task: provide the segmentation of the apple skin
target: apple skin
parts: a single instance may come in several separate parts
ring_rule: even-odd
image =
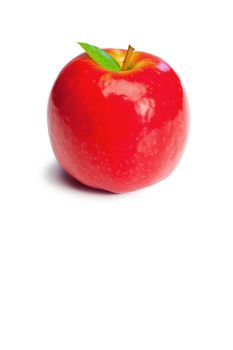
[[[109,71],[97,64],[85,53],[75,58],[64,67],[58,76],[51,91],[48,104],[48,127],[52,148],[57,159],[66,172],[83,184],[91,187],[105,190],[116,193],[121,193],[136,190],[153,184],[167,177],[174,169],[178,163],[184,150],[188,134],[189,120],[189,111],[187,98],[179,77],[171,67],[160,58],[147,53],[135,51],[131,59],[129,70],[117,72]],[[105,49],[121,66],[127,50],[110,49]]]

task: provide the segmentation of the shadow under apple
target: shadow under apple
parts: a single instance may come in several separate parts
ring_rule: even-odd
[[[85,185],[81,183],[75,179],[65,172],[61,166],[57,163],[55,162],[53,163],[48,165],[45,170],[45,179],[52,184],[58,186],[67,187],[70,189],[78,191],[85,192],[102,195],[115,195],[115,194],[104,190],[92,188]]]

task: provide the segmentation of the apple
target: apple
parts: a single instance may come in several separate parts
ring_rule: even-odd
[[[136,51],[130,46],[128,50],[118,49],[108,49],[102,50],[87,44],[79,44],[87,51],[73,59],[62,69],[53,86],[50,95],[48,105],[48,127],[52,148],[57,159],[66,172],[83,184],[92,187],[116,193],[122,193],[139,189],[156,183],[167,177],[174,169],[178,163],[184,150],[188,134],[189,120],[188,101],[180,79],[174,70],[165,61],[158,57],[148,53]]]

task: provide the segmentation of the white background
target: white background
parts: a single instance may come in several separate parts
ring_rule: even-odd
[[[0,16],[1,49],[0,60],[0,177],[0,350],[7,350],[75,350],[140,350],[233,349],[233,224],[232,220],[233,174],[233,102],[232,1],[145,0],[141,2],[124,0],[72,1],[9,1],[1,1]],[[189,98],[191,110],[191,126],[189,140],[184,157],[175,172],[168,178],[155,186],[123,195],[114,195],[88,190],[64,178],[53,156],[47,133],[46,110],[49,91],[60,69],[71,59],[82,52],[75,41],[83,41],[102,47],[127,48],[129,43],[141,51],[146,51],[162,57],[173,66],[181,77]]]

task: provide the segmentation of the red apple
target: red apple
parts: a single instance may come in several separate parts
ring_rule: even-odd
[[[90,57],[87,53],[82,54],[75,58],[64,67],[56,79],[49,98],[48,109],[48,125],[50,138],[53,150],[58,161],[66,172],[82,183],[88,186],[118,193],[136,190],[153,184],[165,178],[173,171],[180,159],[184,149],[188,132],[189,118],[187,98],[178,75],[167,63],[160,58],[144,52],[135,52],[118,49],[105,49],[121,68],[125,59],[123,70],[113,71],[104,68]]]

